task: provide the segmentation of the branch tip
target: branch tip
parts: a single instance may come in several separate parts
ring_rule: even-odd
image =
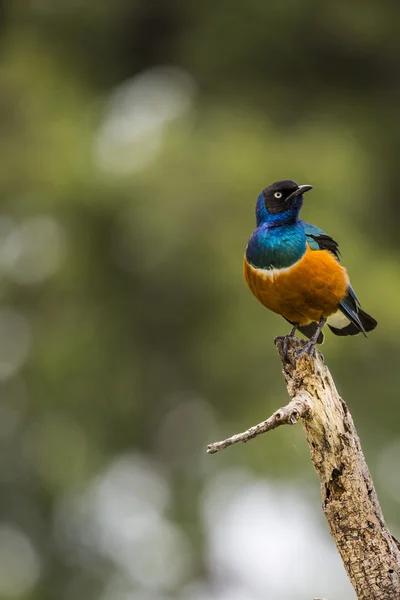
[[[294,425],[302,418],[308,415],[310,409],[306,398],[296,396],[285,406],[280,408],[266,420],[256,425],[241,433],[235,434],[227,439],[212,443],[208,445],[207,450],[208,454],[214,454],[230,446],[240,442],[244,443],[260,435],[276,428],[282,425]]]

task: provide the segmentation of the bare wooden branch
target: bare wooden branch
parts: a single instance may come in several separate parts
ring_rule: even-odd
[[[262,423],[242,433],[207,447],[209,452],[215,452],[239,441],[245,441],[281,425],[292,422],[291,415],[297,420],[301,420],[309,447],[312,461],[319,477],[323,509],[332,536],[336,544],[346,570],[359,600],[400,600],[400,545],[387,528],[351,415],[346,404],[339,396],[332,378],[319,352],[315,358],[305,356],[296,361],[295,349],[299,346],[298,339],[290,340],[287,355],[283,351],[283,339],[277,339],[277,349],[282,361],[283,372],[291,402]],[[293,402],[297,402],[295,414],[291,408]]]
[[[289,395],[308,394],[311,409],[309,416],[302,421],[312,461],[320,479],[323,509],[333,538],[359,600],[400,600],[400,553],[398,545],[387,528],[351,415],[345,403],[339,396],[330,373],[318,352],[316,358],[305,357],[296,362],[295,355],[296,340],[291,343],[288,358],[284,356],[282,342],[278,340],[277,346],[283,365],[283,371]]]
[[[294,398],[285,406],[280,408],[270,417],[266,420],[256,425],[241,433],[235,434],[227,439],[209,444],[206,451],[211,454],[222,450],[230,446],[239,442],[245,443],[250,440],[260,435],[276,428],[282,425],[291,424],[296,424],[300,418],[305,417],[309,412],[310,408],[307,399],[304,395],[300,394]]]

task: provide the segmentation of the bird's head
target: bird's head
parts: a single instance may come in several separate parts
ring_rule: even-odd
[[[314,187],[310,185],[299,185],[295,182],[291,180],[280,180],[265,188],[258,197],[256,209],[257,225],[264,223],[279,224],[289,223],[297,219],[300,210],[303,202],[303,194]]]

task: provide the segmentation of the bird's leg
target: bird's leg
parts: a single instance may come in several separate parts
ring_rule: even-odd
[[[321,317],[317,328],[314,334],[309,341],[304,344],[301,348],[296,349],[296,355],[298,359],[307,354],[310,356],[312,356],[314,352],[315,346],[322,329],[325,324],[327,319],[323,317]]]
[[[289,339],[293,337],[297,329],[298,325],[299,324],[294,324],[291,330],[283,339],[283,353],[286,358],[287,356],[287,355]]]

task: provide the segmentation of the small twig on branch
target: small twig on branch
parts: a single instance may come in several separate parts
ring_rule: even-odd
[[[218,452],[234,444],[241,442],[245,443],[250,440],[260,435],[276,428],[282,425],[295,425],[301,418],[305,417],[309,414],[310,408],[309,404],[305,395],[299,395],[294,398],[285,406],[280,408],[266,420],[256,425],[241,433],[235,434],[228,438],[220,441],[209,444],[206,451],[211,454]]]

